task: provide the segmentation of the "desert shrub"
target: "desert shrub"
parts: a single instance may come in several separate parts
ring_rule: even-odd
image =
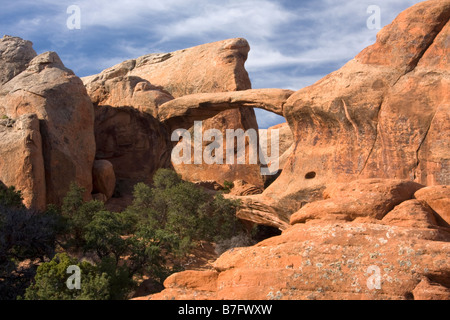
[[[127,241],[121,236],[124,234],[123,225],[118,214],[107,211],[100,211],[95,213],[94,214],[90,222],[85,227],[83,231],[83,239],[85,243],[83,247],[85,252],[92,251],[96,253],[99,259],[103,259],[107,257],[113,257],[118,265],[121,256],[125,254],[127,250]]]
[[[168,189],[172,187],[176,186],[183,182],[180,175],[175,172],[175,171],[168,169],[159,169],[155,174],[153,178],[153,184],[156,189]]]
[[[226,193],[230,193],[231,191],[234,187],[234,183],[226,180],[224,182],[224,187],[223,192]]]
[[[240,203],[226,199],[220,194],[212,196],[192,183],[184,181],[173,171],[166,169],[161,169],[155,174],[153,187],[141,183],[135,186],[133,203],[127,210],[127,215],[145,224],[147,228],[157,230],[161,233],[166,233],[172,237],[172,251],[182,255],[188,253],[195,243],[202,240],[215,241],[226,238],[230,238],[241,231],[241,226],[236,216],[236,208]]]
[[[27,300],[106,300],[110,299],[109,283],[110,279],[106,273],[102,273],[99,268],[87,262],[80,262],[64,253],[56,255],[50,262],[43,263],[39,266],[33,283],[26,291],[24,297]],[[80,275],[81,283],[80,289],[69,289],[67,285],[67,279],[71,276],[67,272],[68,268],[73,265],[79,266],[81,273]]]
[[[108,275],[108,287],[109,299],[114,300],[119,300],[128,299],[130,295],[131,290],[135,287],[135,282],[133,279],[133,274],[130,269],[126,264],[122,265],[117,265],[115,258],[107,257],[102,259],[98,266],[100,273]]]
[[[8,187],[9,188],[0,185],[0,205],[2,205],[8,207],[22,208],[24,207],[23,202],[21,191],[16,190],[14,186]]]
[[[188,254],[198,241],[220,241],[240,234],[242,227],[236,217],[236,208],[240,203],[226,199],[220,194],[213,196],[191,183],[182,180],[173,170],[161,169],[155,174],[152,186],[140,183],[135,186],[133,203],[125,211],[118,213],[107,211],[103,203],[95,201],[83,202],[84,190],[73,183],[60,208],[50,208],[53,214],[62,216],[63,221],[56,229],[65,234],[59,237],[61,247],[69,252],[81,252],[87,255],[93,254],[96,264],[81,263],[67,255],[58,255],[51,261],[41,265],[34,282],[25,295],[25,299],[125,299],[135,284],[134,277],[145,275],[161,283],[172,273],[182,270],[176,262],[182,257]],[[63,272],[69,265],[78,265],[84,270],[85,288],[77,291],[69,290],[64,285],[68,275]],[[91,286],[98,285],[96,290]]]
[[[31,282],[36,270],[36,265],[54,254],[56,243],[56,238],[60,222],[57,216],[50,212],[40,213],[34,212],[25,208],[19,200],[21,197],[20,193],[16,192],[10,187],[7,191],[2,193],[0,208],[0,299],[11,300],[16,299],[17,296],[22,295]]]
[[[174,264],[171,268],[167,266],[167,259],[168,255],[173,254],[177,255],[176,250],[178,240],[176,236],[164,230],[154,228],[154,226],[150,224],[143,224],[138,228],[136,232],[129,240],[130,255],[129,259],[130,267],[132,273],[141,275],[145,274],[162,284],[167,277],[172,273],[178,271],[178,267]]]
[[[87,226],[91,223],[96,213],[105,210],[103,202],[97,201],[83,202],[83,196],[85,189],[80,187],[74,183],[72,183],[68,193],[64,199],[61,208],[61,215],[65,220],[66,228],[65,232],[66,248],[74,247],[77,249],[84,248],[86,244],[85,234]]]

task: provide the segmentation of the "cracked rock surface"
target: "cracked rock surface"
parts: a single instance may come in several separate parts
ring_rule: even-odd
[[[413,6],[402,13],[379,33],[375,44],[365,49],[339,70],[330,74],[313,85],[302,89],[290,96],[282,110],[294,135],[294,150],[287,162],[280,177],[259,197],[250,199],[245,209],[247,216],[251,211],[251,203],[262,203],[274,209],[266,211],[267,223],[274,226],[273,220],[288,220],[289,216],[311,201],[322,199],[322,193],[328,184],[366,178],[405,179],[429,186],[450,184],[450,48],[449,44],[450,22],[450,0],[430,0]],[[261,216],[260,206],[254,210]],[[276,212],[277,219],[272,214]]]

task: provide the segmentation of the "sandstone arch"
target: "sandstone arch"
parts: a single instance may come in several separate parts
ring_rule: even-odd
[[[289,98],[295,91],[279,89],[250,89],[250,90],[220,93],[203,93],[185,96],[166,102],[159,107],[158,115],[158,119],[172,129],[189,129],[194,123],[194,121],[201,121],[211,118],[224,111],[232,109],[249,108],[258,108],[266,110],[284,117],[284,105]]]

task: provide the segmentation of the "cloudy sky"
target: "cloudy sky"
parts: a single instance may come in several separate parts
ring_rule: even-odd
[[[67,67],[81,77],[97,73],[106,68],[126,60],[150,53],[169,52],[202,44],[241,36],[249,41],[251,50],[246,66],[252,81],[253,88],[283,88],[297,90],[312,84],[329,73],[338,69],[362,50],[375,41],[377,32],[377,13],[372,6],[379,8],[380,26],[388,25],[401,11],[421,1],[417,0],[317,0],[313,1],[295,0],[102,0],[26,0],[2,1],[0,15],[0,33],[24,38],[33,41],[36,52],[56,51]],[[263,128],[282,122],[282,118],[272,114],[257,110],[258,124]],[[72,13],[68,8],[75,5],[80,9],[80,29],[70,30],[66,24]]]

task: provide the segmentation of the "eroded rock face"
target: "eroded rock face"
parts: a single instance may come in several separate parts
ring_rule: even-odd
[[[416,300],[441,300],[445,301],[450,299],[450,289],[438,283],[433,283],[429,278],[424,278],[417,287],[413,290],[413,295]]]
[[[244,39],[236,38],[202,45],[170,53],[151,54],[123,62],[104,71],[100,74],[82,78],[89,92],[96,91],[97,83],[106,79],[112,79],[117,77],[132,76],[147,80],[153,85],[163,88],[176,98],[187,95],[197,93],[234,91],[250,89],[251,85],[248,75],[244,67],[250,48],[248,42]]]
[[[448,57],[450,50],[440,39],[448,34],[450,11],[450,2],[438,0],[420,3],[402,13],[395,21],[380,32],[376,44],[366,49],[340,70],[331,74],[314,85],[299,91],[290,98],[285,106],[287,119],[293,129],[298,149],[303,151],[295,153],[295,163],[301,163],[300,170],[290,169],[292,175],[296,173],[301,176],[310,171],[317,172],[316,184],[323,183],[325,179],[353,179],[359,176],[383,178],[404,178],[427,184],[428,181],[417,178],[418,159],[417,154],[427,137],[427,131],[432,124],[433,116],[447,112],[448,108],[450,82],[448,76],[449,64],[436,64],[436,51],[440,50],[440,56]],[[442,177],[442,170],[430,170],[426,175],[435,177],[434,184],[449,184],[448,176]],[[445,166],[446,155],[442,154],[439,162]],[[421,19],[414,18],[421,15]]]
[[[169,133],[162,124],[149,114],[140,111],[130,107],[119,107],[99,106],[95,108],[95,136],[97,148],[96,158],[99,160],[106,160],[113,164],[115,175],[117,180],[121,180],[128,181],[133,184],[139,181],[149,183],[152,181],[153,174],[160,168],[167,168],[171,166],[170,159],[172,146]]]
[[[25,114],[36,114],[39,120],[39,129],[42,139],[42,150],[44,161],[46,192],[46,203],[60,204],[69,189],[70,184],[74,182],[86,189],[85,200],[89,200],[92,189],[92,169],[95,152],[94,127],[94,112],[93,107],[82,81],[64,66],[57,54],[53,52],[47,52],[28,60],[33,55],[29,51],[29,43],[17,38],[4,38],[2,42],[8,42],[15,41],[20,53],[14,64],[6,64],[7,68],[17,68],[8,74],[16,75],[0,87],[0,104],[2,108],[0,114],[10,118],[16,119]],[[7,45],[13,48],[13,43]]]
[[[436,218],[432,209],[428,206],[424,204],[417,200],[408,200],[399,205],[382,219],[382,221],[390,225],[406,227],[427,228],[431,228],[434,226],[438,225]]]
[[[262,203],[276,210],[279,219],[296,212],[307,203],[321,199],[322,193],[328,184],[336,182],[346,182],[363,178],[407,179],[425,185],[450,185],[449,138],[450,87],[449,66],[450,48],[448,44],[450,0],[431,0],[417,4],[404,12],[380,32],[376,43],[364,50],[354,59],[341,68],[309,87],[300,90],[291,96],[284,105],[283,112],[294,135],[293,153],[286,162],[281,176],[254,202]],[[252,208],[246,208],[247,215]],[[265,216],[273,214],[268,211]]]
[[[5,36],[0,39],[0,85],[4,84],[26,69],[29,62],[37,55],[32,46],[32,42],[24,40],[17,37]]]
[[[368,217],[380,220],[390,211],[396,206],[403,202],[412,198],[415,192],[423,187],[422,185],[409,181],[375,179],[370,179],[366,180],[357,180],[347,184],[346,183],[330,184],[324,192],[324,200],[313,202],[308,204],[291,216],[291,224],[302,223],[307,221],[316,219],[339,220],[352,221],[359,217]]]
[[[251,184],[250,184],[243,180],[237,180],[233,182],[233,187],[231,190],[230,195],[237,196],[246,196],[250,195],[261,194],[263,191],[263,189],[257,187]]]
[[[416,47],[414,53],[409,52],[414,46],[410,43],[403,43],[408,51],[403,55],[404,59],[412,57],[407,66],[409,72],[399,78],[386,95],[380,109],[378,121],[378,133],[373,152],[362,175],[384,177],[392,176],[408,178],[426,185],[443,185],[450,184],[449,172],[450,168],[449,155],[450,142],[449,138],[450,92],[449,64],[450,50],[448,43],[450,8],[450,1],[428,1],[409,13],[407,11],[399,16],[397,26],[410,31],[403,36],[415,35],[420,40],[424,47]],[[418,29],[411,14],[421,14],[423,9],[427,11],[423,19],[424,23],[430,23]],[[384,37],[393,32],[388,27],[380,37]],[[359,55],[363,59],[370,59],[364,52]],[[382,56],[378,49],[374,48],[378,55]],[[434,40],[427,45],[429,38]],[[397,60],[401,57],[396,55]]]
[[[26,114],[15,120],[9,119],[0,119],[0,181],[9,186],[14,186],[16,190],[20,190],[24,199],[24,204],[28,207],[40,210],[46,209],[46,188],[44,166],[44,162],[42,150],[42,139],[39,126],[39,120],[35,114]]]
[[[94,103],[100,106],[131,107],[147,112],[155,116],[159,112],[159,106],[173,97],[177,98],[187,95],[199,93],[216,93],[251,89],[251,84],[244,66],[250,47],[246,40],[238,38],[203,45],[166,54],[150,54],[137,59],[129,60],[103,71],[101,74],[82,78]],[[212,166],[204,165],[175,165],[176,172],[182,174],[183,178],[192,181],[215,180],[222,184],[225,180],[232,181],[246,176],[251,182],[261,185],[262,181],[258,165],[242,166]],[[223,110],[223,112],[204,122],[204,130],[212,128],[221,130],[225,133],[225,129],[257,129],[256,118],[253,109],[244,108],[237,110]],[[176,125],[167,131],[184,128]]]
[[[88,83],[87,87],[92,101],[95,106],[128,107],[132,107],[142,112],[147,113],[157,118],[159,106],[169,101],[174,99],[169,93],[158,87],[154,86],[148,81],[136,76],[125,76],[113,77],[115,73],[111,74],[107,73],[94,82]]]
[[[246,164],[226,164],[226,159],[222,160],[224,164],[213,164],[209,165],[204,162],[201,164],[195,164],[194,157],[194,143],[191,143],[191,159],[190,164],[185,164],[173,165],[176,171],[181,175],[184,180],[193,181],[203,181],[213,179],[222,185],[226,181],[233,181],[244,178],[250,183],[261,187],[263,182],[261,176],[259,164],[249,164],[248,158],[249,152],[249,146],[246,140],[245,150],[246,152]],[[202,122],[202,127],[203,133],[211,129],[217,129],[221,131],[225,141],[226,129],[235,130],[241,129],[246,131],[257,126],[253,116],[249,116],[240,111],[236,112],[232,112],[226,111],[225,120],[221,114],[210,119]],[[203,141],[202,148],[203,150],[212,143],[209,141]],[[189,131],[193,139],[194,136],[194,129],[190,127]],[[226,155],[226,143],[224,140],[224,158]],[[241,109],[250,111],[254,113],[253,109]]]
[[[159,110],[159,119],[173,130],[180,128],[186,129],[191,127],[195,121],[202,121],[212,117],[213,118],[203,123],[203,133],[210,129],[222,128],[225,125],[214,116],[224,110],[230,109],[259,108],[271,111],[278,114],[283,114],[283,107],[285,102],[294,92],[289,90],[275,89],[255,89],[234,92],[218,93],[195,94],[181,97],[163,104]],[[261,177],[259,165],[248,165],[248,161],[249,149],[247,144],[246,152],[247,158],[246,165],[180,165],[176,166],[176,170],[186,179],[201,180],[207,179],[211,176],[215,176],[215,172],[225,171],[222,183],[226,180],[231,181],[244,179],[250,183],[260,188],[264,185]],[[228,123],[233,123],[224,129],[234,129],[247,128],[252,129],[249,122],[249,118],[245,118],[241,116]],[[286,130],[280,132],[280,138],[287,139],[286,135],[289,128],[285,127]],[[224,142],[223,163],[226,163],[227,146]],[[209,146],[210,142],[204,142],[203,147]],[[198,170],[190,171],[192,167],[197,167]],[[285,141],[281,141],[280,147],[284,146]],[[224,130],[224,140],[226,135]],[[194,150],[190,153],[194,155]]]
[[[220,94],[198,94],[173,100],[161,106],[159,118],[170,126],[174,123],[184,123],[185,127],[198,118],[210,116],[227,108],[258,107],[285,115],[294,136],[294,142],[283,159],[283,173],[260,197],[242,198],[243,205],[238,215],[265,221],[267,225],[282,226],[289,221],[289,216],[310,202],[321,199],[323,191],[329,183],[350,181],[363,178],[405,179],[426,185],[449,185],[449,106],[450,79],[448,59],[450,55],[448,40],[450,9],[450,0],[430,0],[416,5],[405,11],[379,33],[376,43],[364,50],[342,68],[314,84],[293,94],[282,90],[265,90]],[[258,103],[258,94],[262,101]]]

